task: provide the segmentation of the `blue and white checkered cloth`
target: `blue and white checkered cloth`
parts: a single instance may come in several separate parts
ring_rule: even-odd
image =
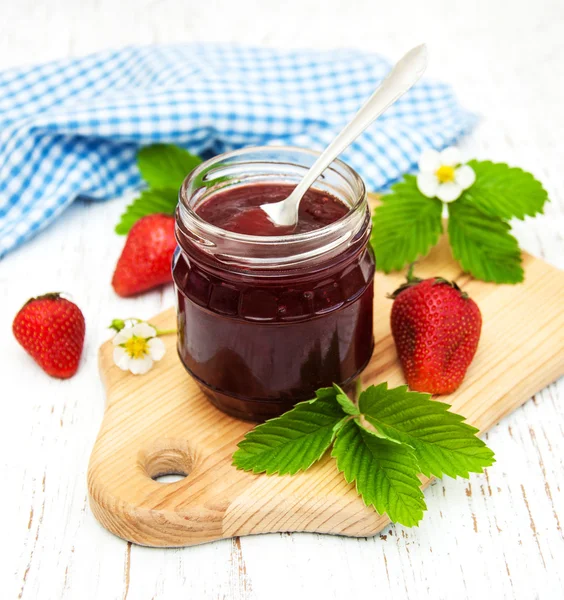
[[[320,51],[259,49],[220,44],[193,44],[130,48],[99,53],[82,58],[60,60],[33,67],[11,69],[0,73],[0,257],[46,227],[78,196],[99,200],[116,197],[142,184],[135,159],[138,147],[157,142],[175,143],[205,157],[249,145],[282,144],[322,150],[341,129],[389,71],[390,64],[380,56],[353,50]],[[448,85],[423,80],[383,115],[341,157],[362,175],[369,189],[381,190],[414,166],[421,151],[427,147],[440,149],[450,144],[474,125],[475,116],[460,107]]]

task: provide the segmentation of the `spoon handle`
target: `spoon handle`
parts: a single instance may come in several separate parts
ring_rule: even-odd
[[[292,193],[292,197],[297,199],[297,203],[322,172],[378,117],[391,105],[417,82],[425,71],[427,64],[427,52],[426,45],[422,44],[410,50],[394,67],[378,88],[360,109],[353,119],[339,134],[318,158]]]

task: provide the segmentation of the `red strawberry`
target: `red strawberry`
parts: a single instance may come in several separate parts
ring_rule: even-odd
[[[391,327],[398,354],[408,384],[411,389],[432,394],[449,394],[459,387],[474,356],[479,342],[482,320],[480,311],[475,302],[454,283],[438,277],[424,280],[412,277],[409,272],[407,283],[403,284],[392,296],[394,300],[391,313]]]
[[[77,371],[83,347],[85,334],[85,321],[82,312],[75,304],[55,293],[50,293],[39,297],[30,299],[17,314],[14,319],[12,327],[13,333],[19,343],[33,358],[45,372],[54,377],[65,379],[73,376]]]
[[[112,281],[112,285],[117,294],[123,297],[128,297],[172,281],[171,268],[172,257],[176,246],[176,241],[174,233],[175,221],[172,216],[161,214],[154,214],[143,217],[135,223],[130,231],[115,270]]]

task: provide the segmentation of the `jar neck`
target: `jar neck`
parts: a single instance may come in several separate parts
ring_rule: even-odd
[[[252,256],[240,256],[238,247],[236,256],[218,252],[216,246],[200,238],[198,240],[177,214],[176,237],[181,250],[186,254],[187,258],[197,264],[199,268],[215,276],[224,278],[230,273],[237,279],[243,278],[267,280],[290,278],[294,281],[298,279],[304,281],[317,278],[320,272],[327,276],[346,268],[367,246],[371,231],[371,216],[367,206],[354,230],[342,233],[328,244],[320,245],[312,244],[312,250],[307,253],[293,246],[287,247],[276,257],[272,256],[274,246],[270,251],[270,255],[260,257]],[[292,254],[292,250],[297,251],[297,254]]]
[[[268,184],[293,186],[299,182],[318,157],[320,153],[291,147],[256,147],[247,148],[215,157],[198,166],[183,183],[180,190],[177,212],[177,238],[182,249],[188,253],[196,253],[207,263],[243,272],[261,273],[315,269],[331,261],[339,262],[340,256],[366,243],[371,225],[365,187],[357,173],[340,160],[334,161],[315,182],[313,189],[334,197],[350,209],[345,216],[330,224],[311,231],[291,235],[273,236],[244,235],[221,229],[198,216],[198,208],[213,195],[236,187]]]

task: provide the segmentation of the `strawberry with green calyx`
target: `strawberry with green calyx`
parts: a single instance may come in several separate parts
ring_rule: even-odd
[[[409,387],[414,390],[434,394],[450,394],[459,387],[476,352],[480,336],[482,321],[480,310],[474,301],[454,283],[440,277],[436,277],[423,280],[413,276],[413,265],[407,274],[407,281],[390,296],[394,301],[391,313],[391,328],[398,355]]]
[[[172,281],[171,262],[176,245],[175,232],[175,220],[172,216],[161,214],[153,214],[144,217],[135,223],[131,229],[113,275],[112,285],[117,294],[123,297],[132,296]]]
[[[45,372],[54,377],[63,379],[72,377],[77,371],[84,343],[85,331],[85,322],[83,314],[77,305],[63,297],[58,293],[49,293],[29,300],[20,310],[14,319],[12,327],[14,336],[19,343]]]

